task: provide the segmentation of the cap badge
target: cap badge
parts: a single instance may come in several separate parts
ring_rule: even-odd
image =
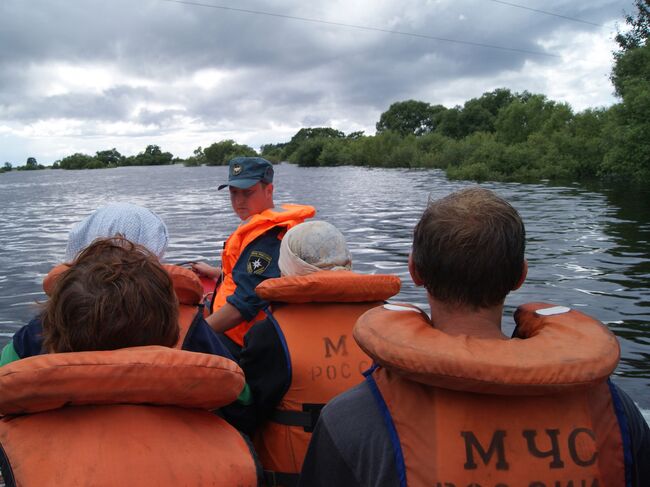
[[[232,175],[235,176],[239,175],[242,171],[242,167],[241,164],[234,164],[232,168]]]

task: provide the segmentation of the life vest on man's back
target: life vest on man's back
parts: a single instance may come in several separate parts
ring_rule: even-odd
[[[269,478],[275,478],[277,485],[288,485],[300,472],[312,431],[321,409],[330,399],[363,380],[362,372],[370,366],[371,360],[358,348],[351,335],[352,327],[359,316],[400,291],[400,279],[395,275],[362,275],[347,271],[322,271],[304,276],[294,276],[269,279],[257,286],[256,292],[260,297],[273,303],[273,314],[269,315],[283,344],[291,378],[289,387],[273,414],[256,435],[255,445],[265,470],[274,472]]]
[[[222,254],[222,274],[221,283],[215,294],[213,304],[213,312],[222,307],[226,302],[226,298],[234,293],[237,287],[232,274],[234,267],[245,248],[254,240],[273,228],[278,227],[283,227],[285,231],[315,215],[315,209],[310,206],[291,204],[284,204],[280,206],[266,210],[261,213],[254,215],[241,223],[234,233],[226,240]],[[264,318],[264,312],[260,311],[252,320],[243,322],[225,332],[227,336],[240,346],[243,346],[243,338],[254,322]]]
[[[203,296],[203,287],[198,276],[190,270],[182,267],[168,264],[161,265],[169,275],[172,280],[174,290],[179,302],[178,311],[178,318],[180,331],[178,340],[174,347],[180,349],[183,345],[186,336],[194,320],[199,319],[202,315],[200,304],[201,304]],[[43,280],[43,288],[46,294],[50,296],[54,286],[61,274],[71,267],[67,264],[60,264],[52,269]]]
[[[532,303],[520,307],[516,312],[517,337],[510,340],[488,339],[464,335],[452,336],[435,329],[424,313],[413,307],[389,305],[372,310],[362,316],[354,329],[355,340],[378,364],[366,377],[384,417],[393,445],[401,486],[496,485],[616,487],[625,485],[624,435],[618,417],[617,394],[607,381],[619,359],[619,346],[613,334],[597,321],[579,312],[540,303]]]
[[[256,460],[243,436],[210,410],[234,401],[244,386],[243,373],[235,363],[222,357],[151,346],[109,351],[49,354],[26,358],[0,368],[0,447],[0,464],[6,485],[30,487],[79,485],[108,486],[132,485],[157,487],[171,485],[257,486]]]

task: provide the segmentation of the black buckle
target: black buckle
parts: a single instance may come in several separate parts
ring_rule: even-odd
[[[265,483],[267,487],[293,487],[297,486],[299,475],[300,474],[294,473],[277,472],[270,470],[264,470],[264,477]]]
[[[303,427],[305,432],[313,432],[320,415],[320,413],[325,404],[321,403],[313,404],[303,403],[302,410],[310,415],[310,424]]]

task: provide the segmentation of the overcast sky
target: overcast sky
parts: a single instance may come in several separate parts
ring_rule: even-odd
[[[609,77],[616,26],[624,28],[623,11],[634,12],[632,0],[512,0],[524,9],[493,0],[335,0],[317,2],[288,0],[200,0],[184,2],[161,0],[0,0],[0,159],[21,166],[30,155],[45,165],[74,152],[90,153],[115,147],[124,155],[133,155],[153,143],[181,158],[190,155],[195,148],[230,138],[258,149],[261,144],[285,142],[301,127],[330,126],[348,133],[359,129],[373,135],[379,115],[395,101],[414,99],[451,107],[499,87],[544,94],[552,100],[568,102],[575,111],[616,103]]]

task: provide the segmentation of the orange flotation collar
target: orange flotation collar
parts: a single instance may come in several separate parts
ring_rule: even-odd
[[[287,204],[282,204],[277,207],[267,209],[260,213],[253,215],[241,223],[225,242],[222,254],[222,265],[223,271],[227,274],[232,272],[241,253],[246,246],[258,237],[273,228],[278,227],[282,227],[287,230],[309,218],[313,217],[316,212],[315,208],[307,205]]]
[[[413,381],[441,388],[471,392],[514,395],[538,395],[591,386],[604,381],[614,370],[620,358],[620,347],[614,335],[600,322],[580,312],[566,308],[557,314],[544,315],[555,305],[540,303],[529,303],[519,307],[515,314],[518,338],[507,340],[477,338],[465,335],[452,336],[434,328],[424,312],[411,305],[387,305],[370,310],[357,321],[354,330],[354,337],[361,348],[379,364]]]
[[[357,274],[351,271],[321,271],[302,276],[290,276],[268,279],[259,284],[255,290],[256,294],[266,301],[292,303],[327,302],[349,303],[356,302],[383,301],[393,296],[399,292],[401,285],[400,277],[393,275],[369,275]]]
[[[109,351],[98,351],[48,354],[31,357],[10,363],[0,369],[0,415],[43,412],[71,405],[143,404],[206,409],[214,409],[233,402],[244,387],[243,371],[232,361],[220,356],[182,351],[160,346],[147,346]]]
[[[312,206],[291,204],[282,204],[277,207],[271,208],[250,217],[241,223],[225,242],[222,254],[222,278],[221,283],[215,293],[212,305],[212,311],[216,313],[227,301],[227,297],[235,293],[237,286],[232,273],[242,253],[249,244],[273,228],[282,227],[284,232],[301,223],[306,219],[314,216],[316,211]],[[243,338],[254,322],[264,319],[264,311],[260,310],[258,314],[250,321],[244,321],[224,332],[229,338],[240,346],[243,346]],[[278,236],[280,240],[284,233]]]
[[[172,280],[175,292],[179,300],[179,304],[186,305],[197,305],[201,302],[203,295],[203,288],[198,276],[189,269],[169,264],[162,264],[162,266],[169,275]],[[60,264],[52,269],[43,280],[43,289],[48,296],[51,295],[54,285],[62,274],[70,268],[70,264]]]

